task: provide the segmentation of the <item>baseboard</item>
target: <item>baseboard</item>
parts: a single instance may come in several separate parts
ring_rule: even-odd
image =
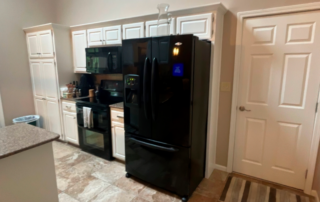
[[[220,165],[216,164],[215,164],[214,168],[218,170],[225,171],[223,172],[227,172],[227,167],[225,166]]]
[[[319,202],[319,199],[318,194],[316,190],[312,190],[311,193],[311,195],[315,197],[315,201],[318,202]]]

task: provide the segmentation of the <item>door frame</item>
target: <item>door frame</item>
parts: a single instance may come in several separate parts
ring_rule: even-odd
[[[242,38],[242,33],[243,23],[245,19],[255,17],[259,17],[271,15],[275,15],[293,13],[309,11],[320,10],[320,3],[316,3],[300,4],[296,5],[280,7],[249,11],[241,12],[237,13],[237,21],[236,44],[235,60],[234,69],[233,91],[232,95],[231,116],[229,138],[228,159],[227,168],[227,172],[232,172],[233,170],[234,148],[235,144],[237,108],[240,76],[241,62]],[[304,192],[307,194],[311,194],[313,180],[318,149],[320,136],[320,118],[318,118],[320,111],[319,109],[316,115],[311,147],[310,152],[310,157],[308,165],[308,171],[307,178],[305,183]],[[318,97],[318,103],[320,100]]]

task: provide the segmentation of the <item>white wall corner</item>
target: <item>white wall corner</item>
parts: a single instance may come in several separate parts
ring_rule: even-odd
[[[5,126],[5,122],[3,108],[1,97],[1,93],[0,96],[0,128]]]
[[[311,195],[315,198],[315,202],[319,202],[319,199],[318,194],[316,190],[312,190],[311,193]]]
[[[221,171],[228,172],[227,169],[227,168],[228,167],[217,164],[215,164],[214,169],[220,170]]]

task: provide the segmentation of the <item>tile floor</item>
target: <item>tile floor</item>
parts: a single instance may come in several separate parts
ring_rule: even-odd
[[[123,162],[115,161],[107,161],[87,153],[81,151],[80,149],[67,144],[55,141],[53,146],[58,188],[60,202],[80,202],[84,201],[101,202],[176,202],[181,201],[179,197],[175,195],[159,189],[133,178],[129,179],[125,177],[125,166]],[[224,187],[228,174],[225,172],[215,170],[212,174],[209,179],[204,179],[200,184],[188,202],[217,202]]]

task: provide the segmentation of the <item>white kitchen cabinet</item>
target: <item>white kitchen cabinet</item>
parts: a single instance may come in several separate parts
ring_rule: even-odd
[[[46,99],[51,100],[57,100],[58,98],[59,93],[58,92],[58,86],[56,78],[57,78],[56,71],[54,60],[43,60],[41,61],[43,72],[43,78],[45,89]]]
[[[87,37],[86,30],[82,30],[80,31],[73,31],[72,34],[72,38],[73,56],[74,72],[77,73],[86,73],[86,57],[85,48],[87,48]]]
[[[39,127],[46,129],[47,126],[46,121],[46,116],[47,112],[46,107],[46,102],[45,98],[35,98],[35,108],[36,114],[40,116],[39,125]]]
[[[88,42],[88,46],[99,46],[104,45],[121,44],[121,25],[119,25],[117,26],[106,27],[102,28],[90,29],[87,30]]]
[[[137,22],[139,23],[125,24],[123,26],[123,39],[128,39],[139,38],[143,38],[144,36],[144,22]]]
[[[45,81],[43,77],[43,71],[42,64],[40,60],[30,60],[30,67],[32,83],[33,91],[35,98],[39,98],[40,99],[45,98]]]
[[[113,129],[112,130],[113,152],[113,157],[117,158],[124,161],[125,159],[125,132],[123,127],[115,126],[111,128]]]
[[[54,57],[53,39],[51,30],[45,30],[39,32],[29,33],[26,35],[27,39],[27,43],[29,55],[30,58],[47,58]]]
[[[193,34],[201,39],[211,39],[212,35],[212,13],[206,13],[208,14],[204,14],[189,16],[177,17],[177,34]]]
[[[125,159],[125,139],[124,120],[124,114],[123,109],[115,108],[111,108],[111,112],[110,110],[111,115],[112,137],[112,145],[113,157],[124,161]]]
[[[146,37],[150,37],[157,36],[165,35],[167,34],[163,32],[166,30],[160,28],[165,26],[164,25],[160,25],[159,34],[158,31],[157,27],[158,21],[156,20],[153,21],[147,21],[146,24]],[[171,19],[170,30],[170,35],[174,35],[175,33],[175,18],[173,18]]]
[[[59,134],[61,134],[61,128],[59,103],[58,100],[46,100],[46,107],[47,113],[45,117],[47,126],[46,129],[46,130]]]
[[[65,140],[74,144],[79,145],[78,134],[77,117],[75,111],[74,113],[65,111],[63,111],[64,127]]]

